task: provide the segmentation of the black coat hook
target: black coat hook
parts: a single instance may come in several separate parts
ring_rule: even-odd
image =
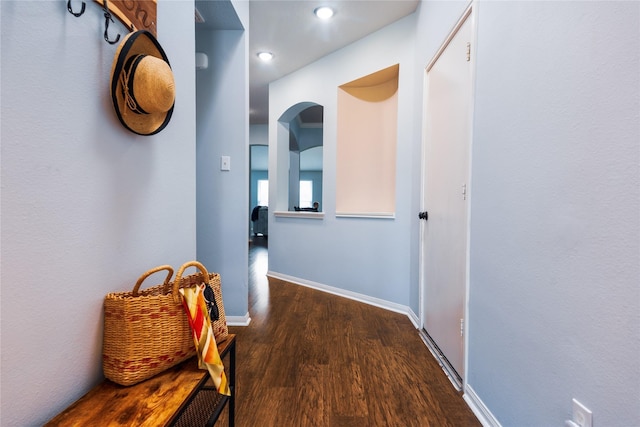
[[[71,0],[68,0],[67,5],[67,9],[69,12],[70,13],[76,17],[80,17],[85,11],[85,9],[86,5],[84,1],[82,2],[81,11],[76,13],[77,12],[74,12],[72,7],[71,4]]]
[[[117,34],[115,39],[114,40],[110,40],[108,35],[109,21],[114,22],[111,16],[110,15],[105,13],[105,24],[104,39],[110,44],[114,44],[118,42],[120,38],[120,34]]]
[[[116,38],[114,40],[110,40],[108,35],[109,21],[114,22],[108,8],[108,0],[104,0],[104,8],[103,6],[105,20],[105,24],[104,39],[110,44],[114,44],[118,42],[120,38],[120,34],[117,34]]]

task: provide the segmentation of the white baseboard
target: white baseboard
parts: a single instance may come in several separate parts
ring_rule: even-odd
[[[407,316],[417,330],[421,328],[419,317],[409,308],[408,309]]]
[[[500,423],[486,406],[470,385],[466,384],[464,390],[463,398],[484,427],[502,427]]]
[[[243,316],[226,316],[227,325],[230,326],[247,326],[251,323],[251,319],[248,312]]]
[[[407,306],[376,298],[362,294],[334,287],[276,272],[268,271],[266,276],[311,288],[343,297],[394,312],[406,315],[417,329],[418,322],[413,320],[418,318]]]

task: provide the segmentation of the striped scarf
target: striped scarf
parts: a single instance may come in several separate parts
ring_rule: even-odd
[[[200,369],[207,369],[219,393],[229,396],[230,392],[222,361],[219,354],[212,328],[211,321],[208,314],[206,302],[203,293],[205,285],[203,284],[180,289],[179,291],[183,297],[183,305],[187,313],[189,321],[193,334],[194,342],[196,347]]]

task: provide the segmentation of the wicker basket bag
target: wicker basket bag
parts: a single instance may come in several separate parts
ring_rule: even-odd
[[[216,343],[220,343],[227,339],[228,335],[228,329],[224,307],[221,286],[221,279],[219,273],[212,273],[208,272],[204,265],[196,261],[191,261],[182,265],[176,274],[175,283],[180,286],[175,289],[184,288],[206,284],[204,295]],[[184,270],[191,266],[195,267],[201,272],[183,277]]]
[[[181,301],[178,282],[170,282],[174,270],[168,264],[147,271],[139,278],[131,292],[111,293],[105,297],[104,307],[103,369],[105,377],[116,383],[127,386],[135,384],[151,377],[179,363],[196,354],[189,322]],[[142,282],[151,275],[162,270],[168,270],[164,283],[139,291]],[[180,286],[191,286],[185,280]]]

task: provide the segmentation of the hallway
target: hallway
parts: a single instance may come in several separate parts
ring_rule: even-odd
[[[268,239],[262,236],[253,236],[249,244],[249,278],[248,282],[249,290],[249,311],[253,323],[267,308],[269,297],[268,281],[266,276],[268,269]]]
[[[251,246],[249,296],[251,322],[248,327],[230,327],[231,332],[238,334],[237,354],[236,425],[243,427],[266,426],[417,426],[476,426],[480,424],[462,398],[454,389],[406,316],[334,295],[274,279],[267,280],[268,256],[266,245],[259,239]],[[226,425],[226,412],[218,425]]]

